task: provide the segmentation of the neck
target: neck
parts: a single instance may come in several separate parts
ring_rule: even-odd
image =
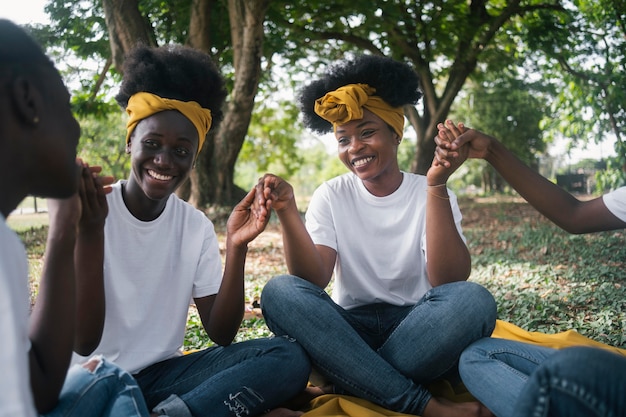
[[[378,178],[373,181],[369,181],[365,180],[363,183],[367,190],[373,195],[377,197],[382,197],[387,196],[395,192],[401,185],[403,180],[403,173],[399,170],[389,175],[384,178]]]
[[[122,185],[122,195],[124,203],[131,214],[140,221],[152,221],[159,217],[165,208],[167,199],[158,200],[154,200],[147,197],[136,183],[129,181]]]

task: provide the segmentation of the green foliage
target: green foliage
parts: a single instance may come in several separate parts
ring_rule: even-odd
[[[78,156],[91,165],[97,165],[102,166],[104,175],[111,175],[118,179],[124,179],[128,177],[130,170],[130,161],[125,151],[125,139],[126,135],[125,124],[122,114],[118,109],[116,113],[111,113],[104,117],[87,116],[80,118],[81,132],[81,137],[78,149]]]
[[[257,172],[261,173],[270,171],[280,176],[289,177],[299,168],[303,161],[301,154],[296,146],[298,139],[302,137],[302,130],[296,122],[298,115],[298,111],[293,101],[283,100],[275,102],[270,100],[259,100],[256,110],[253,112],[251,125],[248,131],[248,135],[239,154],[238,161],[245,163],[252,163],[257,167]]]
[[[626,162],[626,148],[621,145],[626,128],[626,92],[623,87],[626,83],[626,19],[623,2],[608,0],[577,0],[568,3],[567,12],[557,13],[536,12],[528,19],[522,30],[529,49],[543,52],[542,56],[536,55],[535,67],[543,74],[544,82],[553,84],[556,97],[552,106],[553,117],[545,118],[543,126],[549,135],[554,136],[559,133],[576,142],[600,142],[610,135],[616,137],[618,142],[617,155],[622,162]]]
[[[537,166],[537,157],[545,151],[546,144],[543,140],[543,133],[539,125],[545,114],[546,107],[544,94],[533,84],[518,80],[519,75],[505,73],[480,73],[475,77],[477,82],[471,84],[467,94],[455,109],[452,117],[455,122],[463,122],[467,126],[480,130],[497,138],[524,162],[531,166]],[[476,161],[467,161],[453,177],[457,184],[471,185],[482,188],[483,192],[504,191],[506,184],[497,172],[488,164]],[[454,119],[458,113],[459,120]]]

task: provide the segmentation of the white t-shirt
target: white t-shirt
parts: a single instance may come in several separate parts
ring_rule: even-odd
[[[109,211],[105,226],[104,274],[106,305],[105,323],[101,342],[94,353],[103,355],[131,373],[135,373],[154,363],[180,355],[184,338],[189,306],[192,299],[208,296],[218,292],[222,277],[222,267],[218,241],[213,225],[206,215],[173,194],[169,198],[163,212],[155,221],[143,222],[134,217],[125,206],[122,195],[120,181],[107,196]]]
[[[27,257],[23,244],[17,235],[6,225],[4,216],[0,215],[0,334],[1,340],[0,347],[0,417],[32,417],[36,416],[30,383],[29,361],[28,357],[31,346],[28,336],[29,306],[28,273],[28,264]]]
[[[622,221],[626,222],[626,186],[624,186],[604,195],[603,196],[603,201],[608,209],[617,217]]]
[[[381,302],[396,305],[413,305],[432,287],[427,279],[426,264],[425,218],[426,212],[426,176],[403,172],[403,180],[399,188],[389,196],[377,197],[368,192],[360,179],[351,172],[324,182],[313,194],[306,215],[306,225],[314,243],[332,248],[338,253],[335,268],[335,282],[332,295],[334,301],[344,308],[349,309],[362,305]],[[461,215],[455,195],[449,191],[451,205],[455,222],[461,238],[465,240],[461,230]]]

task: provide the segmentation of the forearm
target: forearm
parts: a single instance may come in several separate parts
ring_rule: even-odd
[[[75,253],[75,261],[77,278],[76,283],[76,331],[74,343],[74,349],[79,355],[88,356],[96,349],[100,342],[104,325],[106,308],[103,271],[104,255],[104,230],[90,233],[79,233]]]
[[[222,346],[229,345],[233,340],[241,324],[243,318],[245,306],[244,284],[245,262],[247,251],[247,245],[241,245],[235,246],[227,238],[227,247],[223,279],[219,290],[214,302],[206,328],[207,333],[212,340]]]
[[[526,165],[503,145],[499,142],[493,141],[490,146],[486,159],[521,196],[546,217],[565,230],[571,233],[580,233],[585,221],[577,216],[577,211],[583,203],[560,187],[547,179]]]
[[[64,381],[71,357],[74,336],[75,298],[74,249],[75,240],[75,230],[56,231],[52,225],[49,231],[44,263],[38,296],[31,316],[30,335],[31,342],[30,361],[31,385],[36,407],[41,414],[55,406]]]
[[[325,288],[329,281],[333,271],[325,271],[323,261],[304,224],[295,204],[293,207],[281,211],[277,213],[282,227],[284,252],[287,266],[290,274],[300,277],[323,288]]]
[[[457,229],[454,219],[446,186],[433,187],[429,186],[427,192],[426,233],[427,258],[427,270],[430,283],[435,286],[451,282],[467,280],[471,271],[471,260],[468,248],[462,239]]]

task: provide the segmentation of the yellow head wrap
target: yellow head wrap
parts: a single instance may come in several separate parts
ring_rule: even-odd
[[[132,132],[140,121],[156,113],[167,110],[177,110],[190,120],[197,130],[199,140],[197,154],[201,150],[212,122],[211,110],[203,108],[195,101],[184,102],[179,100],[163,98],[153,94],[144,92],[133,94],[128,101],[126,111],[129,116],[127,123],[127,130],[126,143],[129,143]]]
[[[363,107],[375,114],[392,127],[399,137],[403,138],[404,118],[404,110],[400,107],[396,108],[392,107],[378,96],[373,95],[376,90],[372,87],[366,84],[349,84],[334,91],[328,93],[315,101],[315,105],[314,109],[315,113],[324,119],[332,123],[335,128],[352,120],[363,119]]]

